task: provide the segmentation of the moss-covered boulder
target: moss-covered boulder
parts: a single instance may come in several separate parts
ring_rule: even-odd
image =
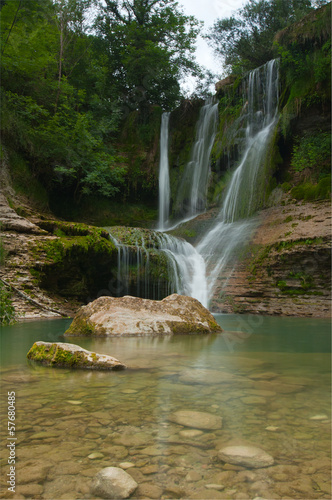
[[[27,355],[27,359],[51,366],[70,368],[105,370],[121,370],[126,368],[126,366],[116,359],[108,355],[100,354],[88,351],[77,345],[66,343],[54,343],[39,341],[32,346]]]
[[[171,334],[199,334],[218,333],[222,331],[211,313],[197,300],[191,297],[173,294],[160,301],[151,300],[128,296],[119,298],[109,297],[102,297],[82,307],[75,317],[69,329],[65,332],[65,336],[95,335],[104,336],[137,336]]]

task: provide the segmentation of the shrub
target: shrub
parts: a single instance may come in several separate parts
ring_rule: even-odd
[[[326,166],[328,169],[330,164],[331,140],[331,134],[321,132],[315,135],[304,137],[300,139],[298,137],[293,149],[292,162],[292,166],[298,173],[308,168],[314,170],[324,171]]]
[[[0,281],[0,325],[5,326],[15,322],[15,310],[12,304],[11,297],[11,293],[6,289],[4,284]]]
[[[312,201],[319,199],[326,199],[330,197],[331,191],[331,174],[322,178],[317,184],[313,184],[309,182],[304,183],[297,186],[292,189],[291,192],[292,197],[298,200]]]

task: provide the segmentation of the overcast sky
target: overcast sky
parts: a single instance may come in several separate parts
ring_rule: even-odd
[[[199,20],[204,21],[204,32],[208,28],[212,26],[217,18],[230,17],[232,13],[245,4],[248,0],[178,0],[179,5],[183,7],[184,13],[187,15],[194,15]],[[206,67],[215,73],[221,76],[222,72],[222,67],[220,62],[215,57],[211,48],[207,44],[205,40],[200,37],[198,41],[196,57],[199,64]]]

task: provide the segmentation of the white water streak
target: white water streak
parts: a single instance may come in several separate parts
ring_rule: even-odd
[[[176,277],[176,287],[177,293],[193,297],[200,301],[206,308],[208,304],[208,293],[206,279],[206,268],[204,259],[192,245],[186,241],[164,233],[160,233],[158,238],[159,240],[159,247],[168,257],[173,264],[173,270]]]
[[[210,156],[217,130],[218,104],[210,97],[201,109],[200,112],[196,130],[196,134],[189,161],[186,165],[179,188],[175,204],[175,210],[181,213],[182,219],[178,224],[195,216],[205,210],[206,206],[208,183],[210,175]]]
[[[160,137],[160,153],[159,176],[159,218],[158,229],[162,231],[167,228],[170,209],[170,189],[169,168],[168,149],[169,123],[170,113],[166,112],[162,114]]]
[[[231,179],[217,222],[198,244],[197,250],[203,257],[206,264],[208,276],[208,291],[209,299],[212,298],[217,280],[227,268],[229,274],[240,251],[248,243],[255,225],[255,219],[249,217],[258,209],[255,203],[259,196],[259,178],[263,175],[262,168],[271,136],[277,123],[278,101],[278,62],[274,60],[248,74],[247,109],[246,146],[240,162]]]

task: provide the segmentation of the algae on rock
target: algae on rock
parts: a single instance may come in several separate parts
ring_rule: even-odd
[[[106,370],[121,370],[126,368],[126,366],[116,359],[107,355],[94,353],[86,350],[79,346],[73,344],[63,343],[54,343],[38,341],[33,344],[27,355],[27,358],[32,361],[36,361],[49,366],[69,368],[91,369]]]

